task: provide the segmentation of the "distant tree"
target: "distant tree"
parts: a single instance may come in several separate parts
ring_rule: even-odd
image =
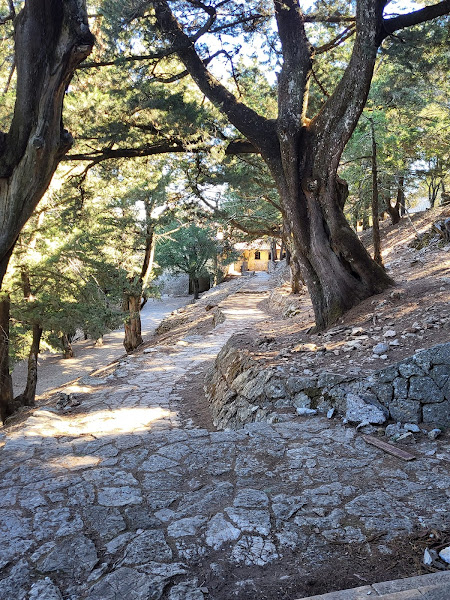
[[[194,291],[194,300],[199,298],[199,279],[203,277],[211,277],[214,273],[215,260],[220,249],[214,231],[191,224],[180,229],[166,238],[157,246],[157,262],[162,268],[166,268],[173,273],[182,273],[187,274],[192,282]],[[228,257],[229,262],[234,261],[231,252]]]

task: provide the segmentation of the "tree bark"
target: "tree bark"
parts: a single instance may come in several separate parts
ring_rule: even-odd
[[[386,199],[386,208],[388,212],[391,219],[392,224],[395,225],[399,223],[402,217],[405,213],[405,205],[404,182],[404,177],[400,176],[398,179],[397,189],[396,200],[394,205],[392,205],[389,198]]]
[[[131,288],[137,291],[134,294],[130,293],[126,293],[124,301],[124,308],[129,314],[125,323],[125,335],[123,343],[127,353],[131,352],[137,348],[144,342],[141,333],[141,325],[140,312],[145,303],[142,298],[142,291],[147,283],[153,265],[154,251],[154,226],[151,215],[153,208],[153,203],[147,198],[145,205],[147,223],[145,241],[145,250],[140,274],[138,278],[130,282]]]
[[[382,265],[381,244],[379,221],[379,197],[378,176],[377,153],[377,147],[374,124],[373,120],[370,119],[371,136],[372,144],[372,155],[371,159],[372,165],[372,200],[371,204],[372,218],[372,236],[374,251],[374,259],[377,264]]]
[[[0,288],[9,258],[21,230],[46,190],[57,166],[63,156],[72,145],[72,137],[62,126],[62,109],[65,92],[76,68],[91,52],[94,40],[88,26],[84,0],[27,0],[23,9],[14,21],[15,37],[15,57],[17,80],[15,108],[9,132],[0,134]]]
[[[9,330],[10,308],[10,300],[8,296],[4,296],[0,298],[0,417],[3,423],[13,411],[13,394],[12,379],[9,370]]]
[[[278,260],[277,251],[276,240],[271,240],[271,258],[272,262],[274,262]]]
[[[60,338],[63,352],[63,356],[65,360],[66,359],[73,358],[74,354],[73,349],[70,342],[69,337],[65,332]]]
[[[144,342],[141,333],[141,322],[140,318],[141,300],[141,294],[134,296],[128,295],[126,300],[127,304],[126,310],[127,310],[129,314],[125,324],[125,335],[123,344],[128,354],[137,348]]]
[[[197,277],[193,277],[192,279],[194,296],[194,300],[197,300],[199,297],[199,280]]]
[[[20,406],[34,406],[35,400],[37,381],[37,369],[38,357],[40,350],[40,343],[43,331],[43,329],[37,324],[33,324],[32,331],[32,342],[28,359],[27,380],[26,386],[24,392],[15,398],[14,401],[15,409]]]
[[[300,267],[298,260],[297,260],[294,255],[291,259],[289,264],[291,272],[291,290],[293,294],[298,294],[301,292],[303,285],[303,280]]]

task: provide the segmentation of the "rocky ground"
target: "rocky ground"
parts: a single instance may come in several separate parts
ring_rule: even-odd
[[[330,350],[291,351],[297,343],[318,343],[304,332],[308,320],[297,317],[295,323],[267,314],[270,281],[263,277],[232,283],[229,292],[221,285],[195,306],[177,311],[144,348],[90,377],[84,377],[71,388],[78,402],[65,406],[56,395],[0,432],[0,580],[0,600],[119,600],[220,600],[293,599],[315,594],[420,573],[424,549],[449,546],[450,472],[450,440],[447,432],[433,440],[419,432],[408,447],[416,458],[405,462],[368,444],[355,428],[324,416],[302,417],[289,410],[278,423],[252,423],[239,430],[214,431],[202,393],[203,374],[233,333],[241,333],[256,358],[272,353],[268,360],[340,358]],[[361,346],[341,353],[347,363],[360,366],[366,356],[384,364],[397,352],[395,344],[386,359],[373,356],[372,347],[384,339],[410,340],[396,316],[384,324],[396,330],[396,336],[383,336],[384,328],[359,334]],[[381,317],[402,304],[390,295],[394,289],[376,300],[376,324],[359,318],[366,308],[338,326],[378,328]],[[423,253],[432,277],[441,278],[435,291],[446,296],[445,273],[436,274],[434,264],[443,265],[450,255],[441,248]],[[298,335],[284,357],[279,346],[262,351],[259,341],[271,327],[272,335]],[[436,322],[416,332],[420,346],[434,342],[427,333],[445,337],[446,312]],[[408,304],[425,310],[429,301],[425,295],[412,300],[408,280],[403,285]],[[330,337],[341,336],[344,344],[355,337],[343,330]],[[313,362],[306,361],[303,368],[312,370]],[[412,266],[413,277],[422,277]]]
[[[419,349],[450,341],[450,243],[445,243],[432,233],[431,227],[435,221],[450,217],[450,207],[441,207],[403,219],[400,224],[393,226],[387,221],[381,224],[383,260],[387,270],[396,283],[395,287],[365,301],[347,313],[335,327],[315,335],[310,333],[314,324],[312,307],[306,291],[298,300],[291,296],[288,283],[274,292],[269,299],[267,309],[273,316],[270,320],[261,321],[246,341],[241,342],[261,361],[272,364],[288,364],[308,371],[340,369],[344,359],[347,371],[356,374],[381,368],[411,355]],[[370,230],[361,236],[370,250]]]

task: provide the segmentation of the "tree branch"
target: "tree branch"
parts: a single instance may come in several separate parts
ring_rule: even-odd
[[[279,132],[286,131],[290,133],[301,128],[303,119],[306,113],[309,82],[311,71],[313,50],[305,31],[302,13],[299,6],[298,0],[274,0],[275,13],[279,35],[282,47],[283,61],[282,69],[278,79],[278,98],[279,96],[277,127]]]
[[[172,13],[166,0],[154,0],[153,5],[158,27],[168,40],[172,49],[177,48],[177,54],[202,92],[227,115],[232,124],[240,130],[252,143],[261,148],[273,148],[273,144],[277,143],[274,127],[272,123],[241,102],[207,70],[203,61],[196,52],[194,45],[189,39]]]
[[[305,23],[312,23],[316,22],[321,23],[334,23],[338,24],[345,23],[356,23],[356,17],[351,15],[340,15],[326,16],[314,14],[306,14],[302,17]]]
[[[446,15],[450,13],[450,0],[443,0],[442,2],[422,8],[422,9],[388,19],[383,19],[383,30],[380,42],[395,31],[412,26]]]
[[[353,36],[356,30],[354,26],[350,26],[352,27],[348,27],[331,41],[315,49],[315,56],[326,52],[340,45],[352,36]]]
[[[372,0],[359,0],[357,4],[356,23],[356,37],[351,57],[343,76],[317,116],[313,119],[311,126],[315,129],[318,139],[318,146],[316,150],[322,158],[321,162],[325,165],[328,160],[337,169],[341,154],[357,123],[365,104],[370,87],[378,48],[378,41],[382,27],[382,15],[383,3]]]
[[[236,139],[238,140],[233,140],[229,142],[226,148],[225,153],[227,155],[232,156],[236,155],[245,154],[259,153],[258,149],[250,142],[244,139]]]
[[[75,154],[68,154],[64,157],[64,161],[90,161],[93,166],[105,160],[121,158],[132,158],[149,156],[157,154],[188,152],[197,152],[201,149],[190,147],[184,142],[180,140],[179,140],[152,145],[146,144],[142,146],[134,148],[119,148],[115,149],[107,148],[96,150],[92,152]]]

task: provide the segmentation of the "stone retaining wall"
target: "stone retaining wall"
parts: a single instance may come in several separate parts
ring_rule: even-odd
[[[301,306],[301,296],[295,295],[290,292],[290,289],[279,287],[275,287],[270,293],[267,301],[269,310],[272,310],[280,313],[283,319],[287,319],[300,313],[302,309]]]
[[[383,423],[390,418],[397,422],[432,424],[439,427],[450,427],[450,342],[420,351],[396,364],[358,378],[324,371],[310,376],[304,376],[284,366],[262,368],[245,349],[239,347],[239,336],[233,336],[218,355],[213,367],[206,377],[205,390],[211,406],[215,425],[220,428],[232,427],[236,428],[253,421],[275,421],[280,418],[279,411],[292,406],[300,414],[311,414],[315,411],[324,412],[334,408],[349,422],[358,424]]]

